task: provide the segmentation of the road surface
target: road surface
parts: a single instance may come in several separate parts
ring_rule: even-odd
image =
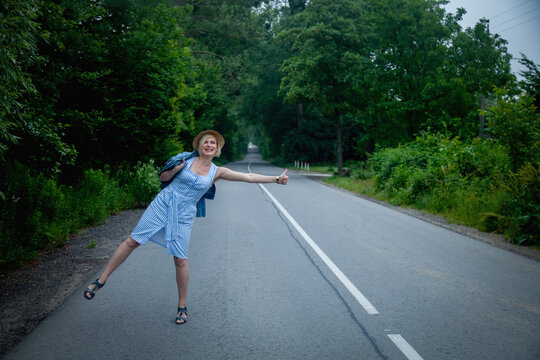
[[[175,325],[177,295],[172,258],[159,246],[152,244],[139,248],[113,275],[94,300],[86,301],[82,295],[86,283],[8,354],[5,359],[367,359],[540,359],[540,263],[450,231],[299,175],[290,174],[289,185],[218,182],[216,199],[207,203],[207,217],[196,219],[189,250],[191,278],[188,296],[188,324]],[[226,165],[235,170],[279,176],[282,170],[262,161],[258,154],[249,154],[243,161]]]

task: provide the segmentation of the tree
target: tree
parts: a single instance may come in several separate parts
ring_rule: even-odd
[[[378,94],[374,107],[376,139],[380,143],[390,145],[411,140],[421,131],[427,130],[444,132],[451,136],[471,138],[478,134],[477,119],[482,97],[486,100],[491,93],[493,85],[502,86],[514,80],[510,70],[510,55],[506,52],[505,41],[499,36],[490,33],[488,20],[481,20],[475,27],[462,30],[458,23],[466,11],[459,8],[456,14],[447,14],[442,6],[447,1],[439,0],[381,0],[373,3],[377,44],[374,51],[374,61],[377,69],[374,87]]]
[[[534,104],[538,112],[540,108],[540,70],[538,65],[528,58],[523,54],[521,54],[520,64],[526,67],[527,70],[520,71],[520,75],[524,78],[520,83],[522,88],[531,96],[534,98]]]
[[[199,131],[210,127],[219,131],[227,138],[227,145],[223,150],[222,156],[231,159],[236,158],[247,146],[245,127],[239,125],[238,104],[249,85],[252,77],[253,63],[253,52],[261,41],[264,28],[254,10],[263,1],[235,0],[220,2],[209,0],[198,1],[187,0],[178,2],[191,11],[185,29],[186,35],[192,39],[191,50],[196,60],[195,66],[198,76],[196,80],[199,87],[204,94],[204,99],[196,104],[194,111],[194,117],[185,134],[186,141]]]
[[[509,154],[512,161],[512,171],[518,171],[524,164],[529,163],[536,167],[540,166],[540,116],[534,103],[534,98],[526,93],[518,97],[509,96],[507,89],[497,89],[495,93],[497,101],[495,106],[489,107],[487,113],[489,121],[489,130],[492,135],[499,143],[508,148]]]
[[[26,98],[25,105],[28,126],[20,131],[21,142],[11,155],[26,165],[50,175],[64,171],[63,179],[75,180],[77,173],[88,167],[101,168],[108,164],[133,163],[151,158],[162,159],[170,152],[181,150],[178,135],[183,123],[189,123],[193,101],[199,94],[194,83],[195,75],[187,40],[183,34],[184,10],[180,8],[157,3],[149,5],[132,0],[87,2],[82,0],[53,2],[41,0],[39,22],[47,38],[38,42],[40,57],[29,70],[37,90],[37,95]]]
[[[446,45],[449,41],[451,32],[444,22],[444,9],[440,6],[446,2],[437,0],[381,0],[373,3],[375,31],[377,35],[377,43],[374,49],[374,61],[377,70],[374,85],[378,94],[374,114],[377,118],[378,141],[391,145],[404,141],[412,140],[423,127],[426,117],[426,106],[430,92],[424,92],[442,68],[446,55]]]
[[[116,31],[124,33],[112,39],[109,57],[113,70],[107,77],[111,95],[110,99],[112,107],[106,107],[108,116],[115,117],[113,121],[100,129],[100,137],[106,138],[111,146],[105,149],[105,158],[110,162],[118,162],[124,159],[135,161],[142,159],[155,158],[159,159],[180,149],[178,142],[179,134],[189,128],[196,105],[204,96],[196,82],[197,72],[189,47],[190,41],[185,37],[183,25],[187,22],[184,8],[158,3],[133,6],[130,10],[131,18]],[[119,156],[110,156],[118,151]]]
[[[447,92],[451,94],[456,93],[452,89],[463,89],[466,95],[462,97],[464,101],[461,106],[457,107],[453,104],[444,106],[445,111],[463,119],[461,126],[470,129],[463,137],[483,136],[484,128],[484,121],[482,115],[478,117],[476,109],[486,110],[486,100],[493,92],[493,87],[503,87],[515,81],[515,77],[511,73],[511,55],[507,53],[506,46],[507,42],[498,35],[490,33],[488,20],[482,19],[472,28],[468,28],[464,31],[459,32],[453,36],[452,45],[449,49],[449,53],[445,67],[449,70],[448,74],[450,87]],[[478,127],[474,127],[474,121],[477,117],[479,122]],[[459,109],[457,113],[450,108]],[[478,132],[474,131],[478,128]]]
[[[30,65],[37,60],[36,45],[39,25],[36,21],[38,14],[37,2],[32,0],[5,0],[0,3],[0,46],[1,50],[0,55],[0,158],[9,147],[17,141],[17,137],[14,133],[14,129],[22,123],[21,114],[23,110],[21,99],[26,93],[35,93],[35,89],[27,70]]]
[[[287,27],[292,14],[295,10],[272,3],[257,9],[257,18],[263,30],[261,40],[257,42],[250,52],[249,73],[235,107],[238,117],[242,119],[250,133],[251,141],[257,144],[262,155],[268,158],[277,158],[289,153],[285,148],[285,138],[296,129],[298,122],[295,113],[294,105],[284,104],[283,97],[278,94],[281,78],[279,71],[280,64],[290,53],[290,42],[277,41],[277,34]]]
[[[342,0],[330,2],[318,0],[309,2],[304,11],[295,16],[292,29],[284,31],[280,36],[290,40],[293,44],[294,55],[282,63],[281,70],[284,74],[281,84],[281,92],[286,100],[294,104],[309,103],[316,105],[335,124],[336,134],[338,172],[343,172],[343,151],[342,116],[366,105],[363,91],[366,74],[369,68],[369,49],[368,45],[370,33],[364,21],[367,15],[360,1]]]

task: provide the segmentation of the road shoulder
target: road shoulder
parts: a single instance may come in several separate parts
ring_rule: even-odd
[[[73,235],[63,247],[41,254],[34,260],[19,270],[7,273],[0,273],[0,290],[2,294],[0,301],[1,316],[0,321],[0,356],[7,354],[10,350],[35,328],[44,318],[57,308],[71,295],[100,270],[102,266],[106,263],[116,248],[130,233],[145,209],[133,209],[109,216],[102,224],[84,230],[77,234]]]
[[[324,181],[324,177],[309,176],[310,179],[316,181],[333,188],[353,195],[409,215],[438,226],[445,228],[476,240],[484,242],[496,247],[507,250],[534,260],[540,261],[540,250],[534,248],[526,247],[510,243],[506,241],[503,235],[499,234],[483,232],[474,228],[452,223],[439,216],[413,209],[395,206],[382,201],[335,186]]]

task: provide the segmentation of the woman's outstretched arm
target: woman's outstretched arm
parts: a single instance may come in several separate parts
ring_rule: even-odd
[[[287,168],[280,176],[270,176],[252,173],[245,173],[234,171],[230,169],[223,167],[219,167],[215,179],[216,181],[221,179],[231,181],[240,181],[252,183],[278,183],[284,185],[288,183]]]

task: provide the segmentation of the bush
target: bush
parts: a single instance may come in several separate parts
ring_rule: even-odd
[[[504,233],[514,242],[526,245],[538,245],[540,230],[540,169],[530,164],[526,164],[515,174],[510,171],[513,161],[506,146],[489,139],[474,139],[466,143],[456,138],[450,139],[438,134],[423,134],[413,142],[394,148],[380,149],[373,154],[364,166],[370,170],[352,170],[356,180],[364,180],[367,174],[373,174],[375,191],[380,199],[387,199],[391,204],[411,206],[440,214],[452,221],[475,227],[485,231],[493,231]]]
[[[2,191],[4,196],[0,204],[0,233],[2,237],[0,240],[0,267],[6,263],[13,263],[20,259],[25,260],[29,259],[37,254],[37,250],[33,249],[32,242],[31,234],[35,232],[37,228],[33,209],[35,209],[36,185],[40,181],[31,177],[29,170],[18,163],[7,165],[1,179],[3,187]]]
[[[510,97],[505,89],[496,89],[497,102],[496,106],[490,107],[487,112],[488,118],[488,129],[495,139],[502,145],[508,148],[508,153],[512,160],[512,171],[518,171],[525,163],[540,164],[540,115],[534,103],[534,98],[527,94],[523,94],[519,97]]]
[[[517,173],[512,173],[507,183],[506,188],[511,196],[511,200],[504,209],[503,213],[508,224],[506,232],[507,236],[516,244],[540,246],[540,166],[534,166],[529,163],[527,163],[521,167]]]
[[[385,191],[390,195],[394,191],[401,188],[409,188],[410,199],[406,202],[413,202],[415,198],[442,186],[446,188],[461,188],[465,184],[480,183],[480,179],[489,179],[489,183],[495,179],[500,182],[504,174],[508,173],[510,165],[510,160],[504,148],[490,140],[475,139],[470,143],[463,143],[458,138],[450,139],[438,134],[424,134],[413,142],[399,147],[379,150],[369,159],[369,163],[376,174],[376,183],[379,189]]]
[[[39,252],[64,243],[69,235],[84,227],[103,221],[110,213],[120,211],[128,208],[147,204],[161,188],[153,161],[145,164],[139,163],[135,169],[126,172],[124,178],[111,176],[108,171],[90,169],[85,171],[76,186],[59,185],[55,180],[50,179],[39,173],[31,174],[30,170],[19,163],[15,162],[6,167],[0,180],[3,186],[4,197],[0,202],[0,268],[13,268],[36,256]]]
[[[147,163],[143,163],[139,162],[133,171],[130,172],[129,181],[126,185],[126,191],[133,201],[135,206],[141,206],[148,205],[161,189],[161,183],[158,176],[159,170],[154,164],[154,160],[151,160]]]
[[[373,177],[374,175],[373,170],[367,167],[365,163],[360,163],[356,164],[352,164],[351,169],[350,176],[356,179],[360,180],[369,179]],[[333,169],[330,170],[333,172]]]

